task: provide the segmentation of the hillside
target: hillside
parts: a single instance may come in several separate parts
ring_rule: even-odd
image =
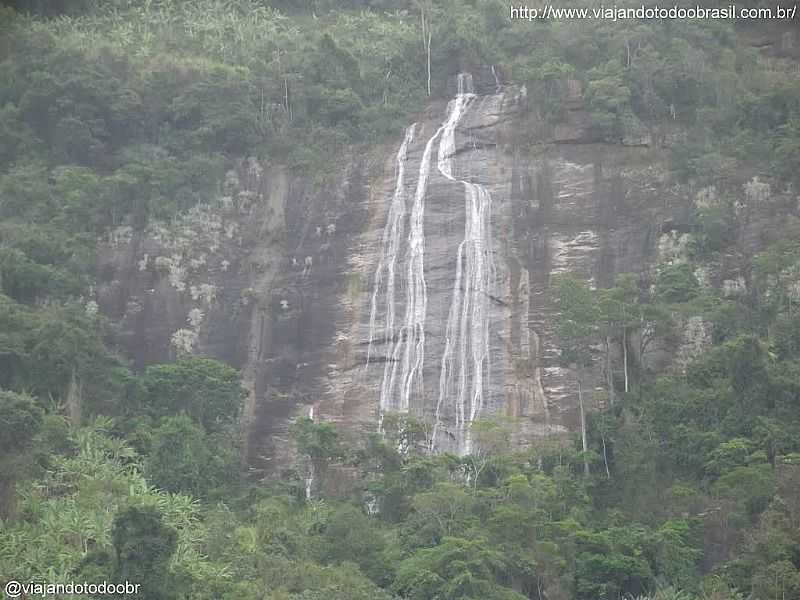
[[[109,1],[84,0],[0,8],[0,364],[0,582],[137,582],[145,599],[370,599],[703,600],[800,598],[800,47],[800,28],[790,20],[511,20],[507,4],[493,0]]]

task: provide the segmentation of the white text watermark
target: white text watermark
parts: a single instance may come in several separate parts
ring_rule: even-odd
[[[719,20],[734,19],[757,20],[794,20],[798,6],[754,7],[743,7],[733,4],[723,7],[708,8],[699,6],[641,6],[633,8],[601,5],[591,8],[561,7],[547,4],[543,6],[532,7],[511,4],[510,9],[510,18],[514,20],[607,20],[612,21],[642,19],[708,19]]]
[[[122,583],[103,582],[97,583],[82,582],[52,583],[30,581],[24,582],[10,579],[4,586],[4,591],[7,598],[18,598],[43,597],[61,595],[106,595],[111,596],[120,595],[134,595],[139,593],[140,584],[126,581]]]

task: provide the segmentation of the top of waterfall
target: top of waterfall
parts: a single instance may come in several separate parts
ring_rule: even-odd
[[[502,86],[498,74],[496,70],[495,65],[491,65],[491,72],[494,78],[495,82],[496,92],[500,93]]]
[[[457,92],[459,95],[468,94],[474,93],[473,78],[471,73],[460,73],[457,77]]]

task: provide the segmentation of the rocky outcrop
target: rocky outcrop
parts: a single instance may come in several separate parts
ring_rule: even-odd
[[[713,191],[676,187],[667,178],[665,161],[657,149],[591,143],[581,130],[579,97],[573,99],[574,122],[551,143],[523,152],[514,141],[526,118],[524,89],[481,77],[452,119],[456,100],[434,102],[405,136],[371,156],[343,160],[337,185],[317,186],[309,178],[247,160],[229,173],[216,203],[196,207],[171,224],[151,224],[146,231],[119,230],[102,243],[97,296],[101,309],[119,323],[119,343],[139,366],[190,352],[213,356],[241,368],[251,393],[247,411],[249,464],[256,470],[272,470],[290,451],[286,431],[291,418],[303,413],[342,424],[344,431],[377,430],[383,409],[405,408],[430,423],[431,445],[438,450],[467,451],[469,442],[464,415],[502,414],[517,418],[519,444],[538,436],[557,436],[579,427],[576,375],[562,362],[554,322],[557,311],[552,276],[570,271],[598,287],[611,286],[617,273],[638,273],[645,287],[657,263],[679,260],[685,251],[689,210],[698,202],[713,201]],[[661,369],[677,354],[679,364],[709,340],[704,323],[689,319],[683,349],[653,359]],[[747,285],[744,275],[730,266],[713,270],[705,279],[732,294]],[[775,194],[755,181],[743,194],[745,204],[768,204]],[[743,247],[758,247],[759,211],[753,212],[742,231]],[[602,386],[599,361],[586,389]],[[393,297],[387,296],[388,266],[393,260]],[[387,396],[387,372],[398,378]],[[395,245],[385,236],[397,226]],[[459,366],[461,347],[470,365]]]

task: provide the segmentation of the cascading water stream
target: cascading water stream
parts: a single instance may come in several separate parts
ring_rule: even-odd
[[[404,164],[407,157],[407,148],[412,139],[414,129],[407,130],[406,137],[398,153],[398,171],[397,182],[384,234],[384,248],[375,279],[375,287],[370,318],[370,347],[368,351],[368,361],[374,335],[377,307],[377,298],[384,268],[387,272],[386,315],[385,334],[386,348],[384,371],[381,387],[380,406],[381,414],[387,410],[408,411],[415,380],[421,388],[425,345],[425,322],[427,314],[427,290],[424,273],[424,213],[433,147],[441,135],[451,135],[463,113],[467,98],[460,94],[449,105],[447,119],[426,142],[422,156],[409,220],[405,266],[405,285],[406,291],[405,314],[400,331],[395,331],[394,292],[395,287],[394,274],[405,209],[404,184],[402,180],[405,170],[399,166]]]
[[[453,174],[456,128],[476,96],[472,90],[472,77],[462,73],[458,78],[458,92],[449,103],[446,120],[427,141],[424,147],[409,219],[405,265],[405,316],[399,331],[395,331],[395,269],[406,211],[404,186],[405,166],[409,145],[413,139],[414,125],[409,128],[397,155],[397,179],[383,236],[382,251],[376,273],[370,313],[367,365],[370,360],[376,327],[379,295],[386,275],[385,363],[380,395],[380,413],[390,410],[408,411],[415,384],[421,390],[425,353],[425,324],[428,300],[424,269],[424,214],[433,147],[438,138],[437,169],[446,179],[463,184],[465,191],[465,234],[457,249],[455,282],[446,328],[444,352],[442,358],[435,425],[431,445],[434,450],[443,409],[452,396],[459,452],[470,452],[469,427],[484,406],[484,377],[489,365],[489,294],[494,277],[494,268],[491,233],[491,196],[484,186],[457,177]]]
[[[386,319],[384,329],[384,342],[387,348],[385,358],[383,382],[381,387],[380,406],[380,415],[393,408],[390,404],[391,398],[387,383],[392,375],[390,372],[396,368],[396,364],[393,360],[392,342],[395,338],[395,308],[396,264],[403,232],[406,209],[405,202],[405,170],[409,145],[413,140],[416,123],[407,128],[403,142],[398,151],[396,161],[396,182],[383,235],[381,257],[375,274],[369,325],[369,342],[367,354],[367,367],[370,360],[375,331],[378,297],[382,286],[384,269],[386,273],[386,290],[385,295]]]
[[[465,238],[458,247],[453,295],[445,332],[446,337],[440,374],[439,397],[437,403],[434,429],[431,441],[431,450],[435,449],[441,421],[441,412],[453,389],[453,377],[457,372],[457,389],[455,405],[456,432],[458,436],[458,451],[463,454],[471,453],[470,426],[483,408],[484,398],[484,372],[489,370],[489,295],[495,274],[491,230],[491,195],[485,187],[453,175],[453,157],[456,152],[454,130],[443,136],[439,151],[439,171],[448,179],[462,183],[465,188]],[[475,97],[471,90],[471,77],[460,74],[458,96],[470,100]]]
[[[441,136],[438,154],[438,165],[440,172],[452,180],[452,175],[442,170],[442,146],[453,147],[455,128],[462,117],[469,102],[475,95],[462,92],[465,76],[459,76],[459,92],[448,106],[448,116],[446,120],[428,141],[421,162],[410,226],[408,260],[408,279],[406,313],[406,342],[402,368],[403,387],[401,391],[400,409],[407,412],[414,378],[421,371],[424,363],[425,321],[427,309],[427,293],[424,275],[424,203],[430,172],[431,155],[434,142]]]
[[[309,461],[308,473],[305,482],[305,497],[306,501],[310,501],[312,498],[312,493],[314,482],[314,467],[313,462]],[[314,407],[310,406],[308,412],[307,416],[312,422],[314,419]]]
[[[495,67],[493,64],[491,67],[491,71],[495,81],[495,88],[497,93],[499,93],[502,87],[500,80]]]

